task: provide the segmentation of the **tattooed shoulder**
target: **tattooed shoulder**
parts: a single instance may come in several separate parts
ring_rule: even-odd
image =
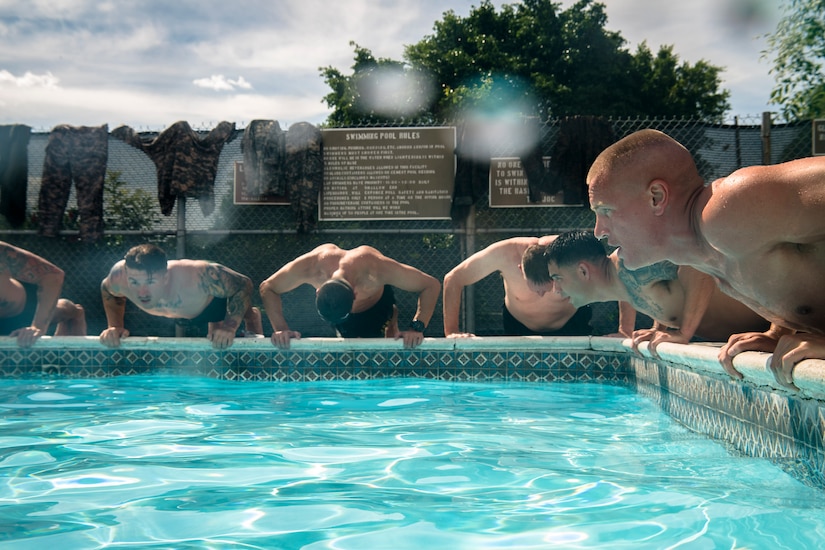
[[[668,261],[664,261],[632,271],[624,267],[622,262],[619,266],[619,276],[622,281],[627,283],[632,281],[635,285],[644,286],[661,281],[673,280],[678,278],[678,266]]]
[[[199,278],[199,287],[207,294],[218,297],[226,297],[236,292],[240,285],[236,277],[220,264],[211,263],[207,263],[201,272]]]

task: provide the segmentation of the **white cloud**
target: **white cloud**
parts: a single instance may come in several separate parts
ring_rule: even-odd
[[[233,93],[196,95],[190,94],[177,94],[169,95],[159,91],[134,90],[119,88],[74,87],[32,88],[5,87],[0,84],[0,124],[24,123],[38,130],[47,130],[58,124],[85,125],[93,126],[108,123],[111,128],[124,124],[137,128],[158,130],[166,127],[175,121],[186,120],[196,127],[212,128],[218,121],[227,120],[242,127],[249,121],[262,118],[279,120],[283,128],[291,123],[304,121],[314,123],[321,123],[329,114],[318,99],[312,96],[279,94]]]
[[[330,91],[319,74],[319,67],[332,66],[348,74],[353,61],[352,40],[379,57],[401,60],[404,44],[414,44],[433,31],[433,26],[449,8],[464,18],[478,0],[425,0],[401,2],[367,0],[279,2],[250,0],[234,3],[193,0],[122,2],[111,0],[0,0],[0,124],[11,120],[45,128],[59,123],[84,124],[129,122],[138,126],[161,127],[185,118],[194,124],[211,120],[283,119],[286,113],[297,121],[322,122],[329,113],[322,99]],[[731,89],[732,115],[764,111],[772,84],[768,63],[758,61],[764,33],[773,30],[778,12],[775,0],[694,0],[678,3],[655,0],[604,0],[610,29],[621,32],[633,50],[644,39],[655,52],[661,44],[671,44],[682,61],[694,63],[702,59],[724,68],[722,87]],[[576,0],[559,0],[565,10]],[[495,6],[519,1],[494,1]]]
[[[241,76],[236,80],[229,79],[220,73],[219,75],[212,75],[207,78],[202,78],[193,80],[194,84],[199,87],[210,89],[217,91],[233,91],[237,88],[244,89],[252,89],[252,85]]]
[[[56,88],[60,80],[50,72],[44,74],[38,75],[28,71],[22,76],[18,77],[6,70],[0,70],[0,85],[9,84],[21,88]]]

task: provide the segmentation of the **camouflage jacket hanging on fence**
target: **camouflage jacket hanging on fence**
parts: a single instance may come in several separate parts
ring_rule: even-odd
[[[146,153],[157,166],[158,196],[162,213],[167,216],[171,214],[177,196],[198,197],[203,214],[208,216],[214,211],[214,183],[217,171],[219,157],[224,145],[235,137],[235,124],[224,121],[202,138],[184,121],[178,121],[154,138],[143,138],[128,126],[122,126],[113,130],[111,135]]]

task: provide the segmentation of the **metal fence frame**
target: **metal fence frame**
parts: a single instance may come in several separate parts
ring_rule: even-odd
[[[223,147],[215,184],[215,213],[204,215],[193,200],[179,199],[169,218],[156,213],[161,221],[149,231],[106,230],[105,238],[97,244],[79,243],[77,231],[64,230],[58,238],[39,237],[34,220],[25,229],[10,229],[0,218],[0,238],[45,257],[67,272],[63,295],[85,306],[90,334],[98,334],[106,325],[99,293],[99,282],[130,246],[149,240],[162,244],[171,258],[204,258],[219,262],[249,276],[256,285],[291,259],[326,241],[347,248],[367,243],[399,261],[413,265],[441,280],[447,271],[478,250],[498,240],[515,236],[553,234],[568,230],[592,228],[594,219],[588,207],[565,207],[490,209],[485,195],[477,197],[466,218],[455,220],[414,220],[342,222],[319,222],[314,232],[298,233],[290,206],[237,206],[231,200],[234,162],[243,158],[237,137]],[[725,124],[679,119],[610,119],[617,139],[642,128],[657,128],[680,140],[692,151],[707,182],[747,165],[776,163],[810,155],[810,121],[776,124],[768,112],[760,117],[737,117]],[[497,276],[490,276],[466,289],[461,309],[463,330],[481,335],[500,335],[503,287]],[[157,190],[156,168],[145,154],[110,136],[107,170],[121,173],[128,189],[141,189],[154,195]],[[314,311],[312,291],[301,287],[284,297],[285,312],[291,327],[307,336],[333,336],[332,329],[324,324]],[[169,321],[150,316],[129,304],[126,322],[133,335],[200,335],[196,328],[183,330]],[[28,148],[28,176],[27,205],[30,213],[36,213],[46,143],[49,133],[33,133]],[[614,332],[617,315],[615,304],[599,304],[594,310],[597,333]],[[548,153],[558,136],[559,120],[554,119],[541,123],[542,146]],[[397,292],[401,323],[405,323],[415,311],[416,297]],[[443,336],[440,301],[426,335]],[[511,156],[508,143],[501,142],[492,155]],[[265,333],[272,330],[265,318]],[[75,201],[73,190],[69,209]]]

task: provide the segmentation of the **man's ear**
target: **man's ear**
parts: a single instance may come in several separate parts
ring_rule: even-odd
[[[585,280],[589,280],[590,274],[590,265],[583,261],[577,265],[577,270],[581,278]]]
[[[654,215],[659,216],[664,213],[669,199],[669,188],[667,182],[661,179],[654,179],[649,183],[647,191],[647,197],[650,205],[653,211]]]

